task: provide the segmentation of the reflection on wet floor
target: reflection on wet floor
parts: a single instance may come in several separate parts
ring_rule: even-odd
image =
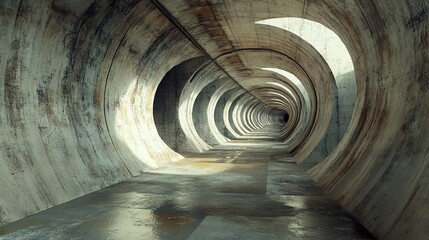
[[[188,154],[186,159],[120,183],[18,221],[0,229],[0,239],[162,239],[322,239],[374,239],[365,229],[346,213],[337,204],[324,194],[306,174],[302,168],[293,163],[278,162],[272,158],[276,146],[271,143],[254,144],[250,141],[237,141],[216,148],[206,153]]]

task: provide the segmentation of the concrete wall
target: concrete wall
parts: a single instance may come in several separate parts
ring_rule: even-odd
[[[220,78],[210,83],[203,88],[198,95],[193,106],[192,119],[198,134],[203,140],[205,142],[211,146],[219,145],[220,143],[211,132],[207,127],[209,126],[209,117],[208,110],[210,101],[213,95],[216,91],[219,88],[223,85],[227,83],[228,80],[224,78]],[[210,117],[213,119],[213,116]]]
[[[170,150],[157,135],[151,112],[153,98],[157,85],[168,70],[181,62],[199,55],[187,39],[148,1],[98,1],[93,3],[86,1],[47,1],[1,1],[0,6],[0,74],[1,98],[5,101],[0,106],[0,127],[1,131],[0,146],[0,174],[2,178],[0,205],[0,225],[4,224],[118,182],[149,169],[181,158]],[[158,19],[149,26],[142,24],[154,18]],[[185,51],[180,55],[171,56],[171,51]]]
[[[4,0],[0,4],[0,97],[4,101],[0,106],[0,177],[0,221],[1,225],[142,173],[146,170],[183,158],[163,141],[164,130],[157,130],[153,112],[157,87],[171,69],[187,60],[203,56],[209,57],[213,64],[200,71],[201,81],[187,82],[179,100],[179,123],[189,143],[197,150],[210,149],[209,138],[219,140],[219,134],[209,126],[220,126],[209,119],[196,128],[194,124],[197,114],[193,114],[195,100],[207,84],[229,76],[243,88],[223,99],[224,92],[213,89],[216,94],[206,101],[210,115],[219,120],[220,111],[215,102],[226,103],[223,112],[225,126],[232,136],[238,137],[257,126],[249,123],[268,124],[278,118],[278,108],[295,109],[291,116],[292,122],[283,129],[283,133],[291,133],[297,129],[303,129],[293,136],[286,134],[286,149],[292,150],[291,160],[304,162],[327,132],[336,99],[331,95],[333,78],[337,76],[338,102],[338,120],[345,123],[352,113],[350,124],[341,124],[328,131],[346,134],[329,155],[309,172],[324,189],[374,234],[381,239],[426,239],[429,234],[429,194],[429,131],[427,127],[429,112],[429,73],[428,2],[423,0],[373,1],[308,1],[294,0],[284,1],[234,0],[214,4],[193,0],[160,1],[170,13],[186,30],[187,36],[148,0],[124,0],[73,1],[59,0],[21,1]],[[323,24],[337,34],[350,52],[356,79],[356,102],[340,79],[350,77],[348,72],[338,75],[332,72],[319,52],[299,36],[283,29],[255,24],[259,20],[282,17],[303,18]],[[309,110],[308,121],[301,122],[302,96],[282,98],[273,86],[269,87],[266,82],[275,81],[287,87],[287,80],[277,74],[262,71],[261,67],[287,70],[299,77],[309,94]],[[247,113],[266,103],[270,105],[266,110],[262,108],[249,117]],[[201,131],[203,124],[208,125],[207,137]]]
[[[197,58],[186,61],[172,68],[165,76],[157,88],[154,103],[153,113],[157,131],[164,142],[173,150],[180,153],[192,152],[197,151],[186,137],[181,127],[178,114],[180,97],[183,89],[188,81],[190,81],[194,73],[206,63],[207,59],[204,57]]]

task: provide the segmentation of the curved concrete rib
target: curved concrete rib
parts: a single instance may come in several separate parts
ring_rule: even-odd
[[[182,129],[180,124],[178,111],[181,94],[186,84],[192,77],[195,72],[202,66],[208,62],[208,59],[204,57],[197,57],[181,63],[173,68],[166,74],[158,87],[157,86],[156,95],[154,101],[154,110],[153,108],[154,119],[158,133],[164,142],[173,150],[180,153],[184,153],[196,151],[197,149],[193,147],[192,140],[188,139]]]
[[[4,101],[0,106],[0,194],[0,225],[4,225],[31,214],[116,183],[146,171],[182,158],[176,151],[174,143],[186,136],[186,143],[176,149],[180,152],[202,151],[228,139],[261,137],[251,131],[271,124],[278,125],[280,139],[288,141],[279,160],[291,160],[315,165],[308,173],[341,205],[379,239],[427,239],[429,235],[429,130],[428,125],[429,81],[429,4],[427,0],[357,1],[247,0],[204,1],[190,0],[160,0],[162,8],[148,0],[107,1],[63,0],[20,1],[3,0],[0,4],[0,97]],[[319,23],[334,32],[346,46],[353,64],[357,95],[348,94],[352,72],[340,72],[313,47],[297,34],[275,27],[254,23],[273,18],[300,18]],[[156,91],[174,67],[199,57],[212,62],[194,74],[181,69],[177,74],[188,74],[173,86],[180,86],[179,108],[170,111],[178,114],[182,133],[167,135],[157,114],[163,100],[156,97]],[[262,70],[264,68],[276,68],[291,72],[301,80],[308,94],[308,104],[303,93],[280,74]],[[291,122],[280,122],[286,111],[290,114]],[[273,81],[282,85],[287,91],[268,83]],[[203,89],[212,82],[215,89]],[[179,127],[177,118],[171,127]],[[329,148],[316,148],[329,143]],[[300,129],[302,134],[290,134]],[[308,116],[304,115],[308,105]],[[335,141],[328,140],[335,135]]]

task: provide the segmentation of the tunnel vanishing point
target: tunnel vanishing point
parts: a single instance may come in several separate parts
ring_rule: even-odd
[[[271,156],[279,162],[293,162],[309,168],[308,173],[323,190],[375,236],[380,239],[429,239],[429,126],[429,39],[429,2],[425,0],[222,0],[1,0],[0,7],[0,114],[0,225],[4,226],[30,215],[139,175],[149,170],[183,159],[185,153],[204,152],[216,146],[236,140],[256,141],[272,141],[277,144]],[[251,133],[268,127],[275,129],[266,136]]]

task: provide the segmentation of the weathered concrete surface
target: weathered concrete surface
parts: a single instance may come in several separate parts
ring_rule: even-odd
[[[244,99],[253,100],[255,105],[264,105],[263,100],[254,95],[248,93],[245,88],[234,78],[222,71],[220,67],[212,62],[210,62],[199,69],[185,86],[180,98],[178,111],[180,123],[186,137],[198,151],[210,150],[213,146],[226,142],[225,136],[220,136],[220,131],[216,124],[212,122],[217,118],[223,117],[223,122],[227,127],[223,130],[227,130],[236,138],[244,137],[242,136],[251,129],[243,130],[242,126],[250,121],[246,117],[246,113],[243,108],[243,104],[239,103]],[[228,91],[218,91],[224,87],[238,89],[238,94],[231,96],[228,101],[232,104],[226,104],[222,111],[216,111],[216,106],[219,106],[219,100]],[[279,117],[271,113],[275,113],[275,107],[268,106],[263,112],[253,115],[252,118],[257,118],[263,115],[267,117],[269,121],[264,122],[264,126],[276,122],[272,120]]]
[[[297,161],[303,161],[311,152],[326,132],[332,110],[332,93],[333,76],[323,59],[312,46],[293,34],[274,27],[259,25],[254,22],[266,18],[280,16],[281,9],[275,14],[262,11],[252,11],[253,5],[266,9],[258,3],[240,1],[226,4],[205,5],[197,1],[161,1],[171,13],[187,30],[209,54],[213,58],[232,76],[239,82],[241,86],[246,87],[239,78],[235,78],[236,73],[242,77],[247,73],[248,77],[252,77],[251,67],[259,60],[262,67],[272,67],[280,65],[283,60],[275,57],[280,54],[285,59],[292,59],[294,67],[290,68],[289,64],[282,65],[279,69],[287,69],[302,81],[310,95],[311,112],[308,123],[302,123],[293,130],[300,130],[299,134],[291,134],[296,137],[287,142],[289,146],[288,150],[296,152],[295,157]],[[263,61],[258,58],[241,57],[243,51],[259,52],[258,56],[265,52],[272,53],[274,57]],[[260,95],[271,97],[268,91],[260,91]],[[253,82],[265,83],[253,78]],[[288,12],[293,11],[293,7],[289,6]],[[297,4],[298,8],[302,10],[302,4]],[[318,124],[314,124],[317,118]],[[242,13],[234,16],[238,12]]]
[[[193,122],[196,128],[198,135],[201,136],[202,140],[211,146],[220,145],[218,144],[226,142],[226,140],[219,139],[215,137],[214,129],[207,129],[208,126],[210,126],[209,121],[214,118],[214,108],[209,108],[209,104],[214,105],[217,104],[212,102],[217,100],[213,96],[217,90],[223,86],[228,86],[229,84],[233,84],[233,88],[239,86],[227,77],[223,78],[218,78],[214,81],[205,86],[199,93],[197,97],[193,106],[192,116]],[[222,116],[222,111],[217,113]],[[216,96],[221,96],[219,92]]]
[[[121,157],[127,159],[133,159],[135,165],[130,170],[134,174],[143,173],[138,169],[153,168],[183,158],[171,149],[159,137],[153,117],[153,103],[157,87],[167,72],[175,66],[184,61],[202,55],[183,34],[154,6],[149,2],[138,2],[141,8],[135,9],[137,17],[127,31],[115,53],[114,59],[109,66],[110,71],[107,79],[105,91],[105,107],[106,121],[113,136],[112,139]],[[153,24],[147,25],[140,23],[152,21],[150,19],[158,19]],[[173,55],[169,53],[183,51],[182,54]],[[145,41],[141,40],[140,36],[145,36]]]
[[[203,56],[199,58],[195,58],[184,62],[176,66],[167,73],[157,88],[154,103],[154,110],[153,108],[154,119],[158,133],[164,142],[173,150],[180,153],[188,152],[192,152],[197,150],[191,142],[191,140],[186,137],[180,125],[178,109],[179,109],[179,103],[181,94],[186,84],[197,70],[209,60]]]
[[[182,158],[169,149],[158,136],[151,114],[153,97],[158,83],[169,69],[175,65],[199,54],[185,37],[148,1],[137,1],[117,2],[101,1],[92,3],[61,1],[2,1],[0,5],[1,16],[0,33],[0,64],[1,98],[5,100],[1,107],[1,157],[0,168],[2,179],[0,205],[0,224],[3,225],[27,215],[61,203],[139,174],[146,170]],[[170,51],[187,49],[182,55],[169,56]],[[149,26],[141,24],[154,18],[159,19]],[[145,41],[141,41],[141,35],[145,35]],[[165,59],[155,61],[156,56]]]
[[[181,156],[170,150],[158,135],[152,113],[156,88],[167,72],[176,65],[186,60],[202,55],[185,36],[148,1],[128,1],[124,2],[102,1],[91,3],[46,0],[37,2],[31,1],[2,1],[1,6],[1,53],[0,66],[2,93],[5,104],[1,106],[2,121],[1,174],[0,224],[6,224],[27,215],[58,204],[141,173],[147,170],[181,158]]]
[[[125,179],[131,176],[126,164],[118,155],[111,141],[105,122],[103,111],[103,86],[97,82],[104,59],[101,53],[106,52],[110,42],[115,38],[115,33],[123,22],[115,20],[122,19],[128,14],[113,6],[83,3],[75,5],[60,1],[53,3],[49,1],[2,1],[0,5],[0,47],[0,77],[1,85],[0,97],[4,103],[0,105],[1,119],[1,153],[0,170],[2,179],[0,205],[0,225],[4,224],[33,213]],[[108,21],[101,23],[102,17],[109,10],[113,17]]]
[[[321,190],[302,169],[294,163],[280,163],[270,159],[273,145],[281,143],[266,142],[236,141],[233,143],[220,146],[208,152],[200,154],[188,154],[185,160],[157,169],[59,206],[21,220],[0,229],[0,238],[4,240],[35,239],[85,239],[89,240],[108,239],[198,239],[374,239],[369,233]]]
[[[424,0],[375,1],[299,0],[278,1],[240,0],[229,1],[165,0],[160,1],[171,14],[166,16],[149,0],[126,0],[73,1],[57,0],[23,1],[4,0],[0,4],[0,97],[5,101],[0,107],[0,175],[3,181],[0,185],[0,224],[4,225],[25,216],[142,173],[146,170],[183,158],[167,146],[158,133],[153,115],[153,105],[157,87],[171,68],[187,60],[202,56],[210,57],[213,64],[199,72],[201,80],[187,84],[182,91],[178,110],[180,123],[187,140],[199,150],[212,148],[203,140],[223,142],[222,131],[228,130],[227,137],[261,139],[282,136],[285,144],[274,145],[273,149],[294,149],[281,160],[305,162],[327,132],[332,135],[344,132],[346,127],[340,123],[353,111],[351,122],[344,136],[335,149],[321,162],[309,171],[315,180],[349,212],[380,239],[427,239],[429,226],[429,160],[429,133],[427,127],[429,111],[429,73],[428,2]],[[333,75],[320,54],[300,37],[282,29],[256,24],[260,19],[298,17],[321,23],[335,32],[345,44],[353,61],[357,95],[354,110],[349,96],[332,94]],[[206,85],[222,78],[237,83],[236,93],[215,90],[203,103],[210,110],[193,114],[195,101]],[[260,67],[288,70],[302,81],[307,92],[299,92],[299,86],[290,85],[291,80],[273,73],[269,76]],[[288,111],[291,121],[264,137],[264,131],[249,131],[279,122],[282,111]],[[280,65],[286,57],[294,65],[293,69]],[[213,116],[219,120],[221,112],[224,116],[222,124],[213,124]],[[330,116],[338,116],[338,124],[326,131],[334,119]],[[340,108],[335,110],[334,104],[338,99]],[[282,88],[267,82],[276,81]],[[339,90],[345,85],[337,84]]]
[[[229,1],[225,3],[208,4],[190,0],[186,1],[162,1],[173,14],[214,57],[241,47],[248,42],[260,44],[260,36],[254,33],[255,27],[247,23],[273,17],[302,17],[321,23],[336,32],[346,45],[352,57],[355,69],[357,88],[356,106],[349,130],[336,149],[330,154],[328,158],[311,171],[316,180],[346,208],[380,238],[405,238],[426,239],[429,222],[426,216],[429,210],[427,204],[428,195],[427,178],[428,161],[427,153],[429,148],[426,130],[423,126],[427,121],[427,110],[424,106],[428,99],[427,92],[428,22],[428,1],[398,1],[393,4],[389,2],[347,1],[347,3],[336,1],[270,1],[269,3],[260,1]],[[276,39],[276,36],[270,35],[269,39]],[[306,69],[312,71],[310,65]]]

